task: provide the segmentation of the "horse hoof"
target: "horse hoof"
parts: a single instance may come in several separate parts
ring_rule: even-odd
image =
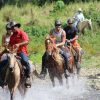
[[[44,74],[40,74],[39,76],[38,74],[38,78],[42,79],[43,81],[45,79],[45,75]]]
[[[71,75],[64,74],[64,75],[66,79]]]

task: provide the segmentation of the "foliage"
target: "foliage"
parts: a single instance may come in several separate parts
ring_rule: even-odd
[[[4,6],[5,4],[16,5],[20,7],[21,7],[26,4],[29,3],[30,3],[41,6],[45,5],[47,3],[52,3],[60,0],[0,0],[0,7]],[[100,0],[61,0],[66,4],[68,4],[78,2],[89,2],[100,1]]]
[[[91,3],[93,2],[87,3],[77,3],[73,4],[73,3],[66,6],[62,2],[66,0],[61,1],[55,0],[57,2],[50,4],[45,4],[45,6],[41,7],[39,7],[35,5],[28,3],[30,4],[25,4],[25,6],[21,7],[9,5],[7,5],[0,10],[0,34],[2,35],[5,31],[6,18],[10,16],[10,18],[16,21],[21,23],[23,29],[28,33],[30,40],[28,50],[29,48],[29,56],[31,60],[41,63],[41,58],[45,50],[44,47],[44,40],[45,36],[49,33],[50,29],[54,27],[54,20],[59,18],[62,21],[63,27],[66,25],[66,21],[68,18],[73,16],[73,15],[77,10],[77,9],[81,7],[86,18],[91,18],[93,23],[93,29],[92,31],[86,30],[86,33],[84,37],[80,37],[79,39],[79,43],[80,43],[85,52],[85,54],[82,59],[89,60],[90,57],[97,55],[100,53],[100,41],[99,43],[100,37],[100,30],[98,30],[100,26],[100,6],[99,8],[100,3],[98,2]],[[29,1],[35,2],[35,0],[28,0]],[[57,9],[59,9],[54,12],[54,8]],[[24,0],[17,0],[17,2],[22,1]],[[54,0],[50,0],[51,2]],[[24,1],[26,2],[27,0],[26,0]],[[37,0],[38,3],[39,0]],[[75,0],[73,0],[74,3]],[[0,37],[1,40],[1,35]],[[9,1],[10,3],[10,0]],[[49,0],[48,1],[49,3]]]
[[[60,1],[57,1],[54,7],[54,11],[60,10],[61,11],[64,7],[65,6],[63,1],[59,0]]]

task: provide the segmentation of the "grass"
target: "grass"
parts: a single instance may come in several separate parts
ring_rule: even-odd
[[[9,17],[14,20],[21,23],[22,24],[22,28],[28,33],[30,39],[29,48],[29,56],[32,61],[37,63],[41,63],[41,58],[45,50],[44,49],[44,39],[45,35],[49,33],[50,29],[54,27],[54,20],[58,18],[62,20],[63,26],[66,22],[66,21],[69,17],[73,17],[74,13],[78,10],[77,9],[81,7],[82,8],[84,13],[87,18],[91,18],[93,23],[93,31],[91,31],[87,30],[85,36],[79,38],[79,43],[80,43],[82,48],[85,50],[85,54],[83,57],[83,61],[82,66],[85,67],[89,65],[90,66],[98,66],[100,65],[99,60],[100,60],[99,56],[97,57],[94,55],[98,55],[100,52],[100,41],[99,43],[100,37],[100,32],[99,28],[100,26],[97,25],[97,17],[99,22],[100,21],[98,16],[100,16],[100,2],[93,2],[95,3],[89,2],[91,3],[76,3],[68,5],[65,5],[64,9],[53,11],[54,7],[55,4],[46,4],[42,7],[39,7],[35,5],[30,4],[26,4],[24,7],[20,7],[7,5],[0,10],[0,35],[4,34],[6,32],[5,30],[6,18]],[[1,35],[0,37],[0,42],[1,40]]]

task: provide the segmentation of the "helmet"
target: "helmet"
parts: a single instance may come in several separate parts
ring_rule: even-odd
[[[61,21],[59,20],[55,20],[55,26],[61,26]]]
[[[68,19],[67,22],[69,24],[73,24],[73,23],[72,19]]]
[[[11,28],[10,23],[9,21],[6,25],[6,30],[10,30]]]
[[[78,12],[82,12],[82,9],[80,8],[79,7]]]

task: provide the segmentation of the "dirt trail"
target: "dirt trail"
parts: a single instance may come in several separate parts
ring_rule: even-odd
[[[85,77],[87,77],[88,81],[87,79],[88,82],[86,83],[88,84],[93,88],[97,90],[100,90],[100,67],[98,68],[81,68],[80,76]]]

